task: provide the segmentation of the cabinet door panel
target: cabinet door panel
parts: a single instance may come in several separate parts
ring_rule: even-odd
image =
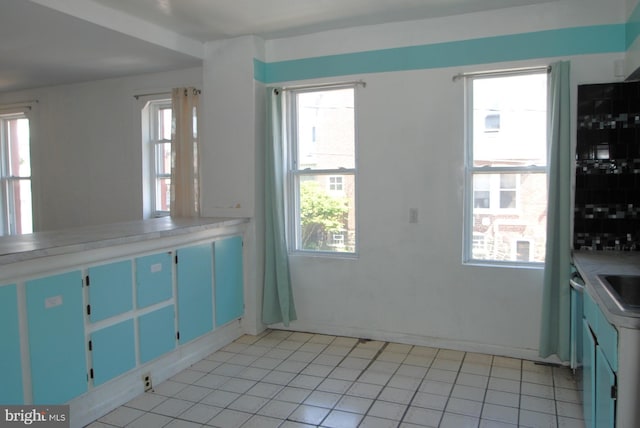
[[[242,237],[236,236],[218,241],[214,243],[215,255],[215,304],[216,326],[220,326],[230,321],[242,317],[244,310],[243,285],[243,257]]]
[[[607,358],[614,372],[618,370],[618,333],[614,326],[610,324],[601,310],[599,310],[598,331],[598,336],[597,336],[599,345],[602,349],[602,351]]]
[[[609,365],[601,347],[597,345],[596,350],[596,391],[595,398],[596,396],[595,407],[596,419],[595,427],[600,428],[613,428],[615,423],[615,400],[611,397],[612,389],[616,383],[615,375]]]
[[[130,260],[88,268],[90,280],[89,293],[89,302],[91,306],[91,311],[90,318],[92,322],[99,321],[132,310],[132,266]]]
[[[138,321],[140,350],[140,362],[144,363],[152,360],[174,349],[175,347],[175,321],[174,306],[170,305],[139,317]]]
[[[24,400],[23,393],[23,386],[19,329],[18,316],[17,289],[16,284],[0,287],[0,339],[0,362],[0,380],[0,403],[11,404],[23,404]]]
[[[595,342],[588,323],[586,319],[583,319],[583,338],[582,342],[583,346],[582,358],[583,364],[583,407],[585,428],[595,428],[595,377]]]
[[[86,365],[81,275],[79,271],[66,273],[26,282],[27,311],[33,394],[34,404],[62,404],[87,391],[87,370]]]
[[[178,322],[178,329],[180,333],[180,343],[185,343],[206,333],[213,329],[213,273],[212,269],[213,257],[213,244],[195,246],[180,249],[176,252],[178,256],[177,275]]]
[[[142,308],[170,299],[173,295],[172,284],[172,257],[170,253],[163,253],[142,257],[136,258],[136,285],[137,307]]]
[[[136,363],[135,354],[134,324],[132,319],[130,319],[112,326],[93,332],[91,336],[92,348],[92,357],[94,380],[94,385],[99,385],[135,367]]]

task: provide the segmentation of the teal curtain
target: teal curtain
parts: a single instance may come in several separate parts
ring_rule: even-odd
[[[293,298],[285,233],[284,168],[284,148],[282,114],[282,90],[277,88],[267,88],[267,108],[265,164],[265,267],[263,293],[262,322],[267,325],[282,322],[286,326],[297,318]]]
[[[570,250],[570,221],[572,213],[571,198],[571,175],[572,167],[571,147],[570,84],[570,62],[563,61],[552,64],[549,82],[548,163],[549,170],[548,183],[547,236],[542,309],[542,316],[539,352],[540,357],[547,357],[556,354],[561,361],[568,361],[570,357],[570,288],[569,284],[571,259]]]

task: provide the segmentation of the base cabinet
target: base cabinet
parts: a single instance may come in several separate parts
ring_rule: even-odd
[[[177,297],[179,342],[185,343],[205,334],[213,329],[213,244],[205,244],[196,246],[178,249],[177,254]]]
[[[582,337],[583,351],[583,407],[585,424],[585,428],[614,428],[616,423],[616,406],[617,384],[615,369],[618,365],[617,356],[617,333],[615,329],[606,319],[598,307],[588,294],[585,294],[585,317],[583,321],[583,333]]]
[[[29,345],[33,399],[33,403],[62,404],[88,390],[83,311],[82,277],[79,270],[25,282],[29,336]]]
[[[9,285],[0,287],[0,339],[0,377],[0,403],[23,404],[24,399],[23,394],[22,364],[21,359],[19,325],[18,312],[17,289],[16,283]]]
[[[66,404],[99,386],[109,388],[146,364],[153,372],[160,359],[188,342],[194,341],[182,349],[197,349],[195,340],[242,316],[244,311],[243,288],[242,238],[238,235],[219,239],[212,237],[187,247],[155,247],[152,252],[135,253],[121,258],[96,258],[84,264],[68,264],[63,273],[22,278],[9,277],[0,287],[0,404]],[[169,364],[177,364],[171,356]]]

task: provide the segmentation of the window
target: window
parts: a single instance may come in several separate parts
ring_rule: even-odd
[[[151,177],[149,195],[150,195],[151,217],[157,217],[169,215],[171,198],[170,192],[171,184],[171,161],[172,143],[171,139],[172,131],[172,108],[170,99],[150,101],[147,105],[144,110],[148,115],[149,131],[149,142],[148,147],[150,160],[149,165]]]
[[[355,87],[343,87],[286,91],[287,113],[286,117],[289,147],[288,166],[288,188],[287,197],[290,240],[292,249],[296,251],[339,253],[354,253],[356,249],[356,138],[354,105]]]
[[[30,134],[29,119],[26,111],[22,112],[0,114],[0,143],[1,163],[0,167],[2,187],[1,189],[2,197],[0,204],[2,208],[1,218],[2,222],[0,226],[1,235],[27,234],[33,232],[31,181],[30,150]]]
[[[544,262],[546,237],[547,183],[546,147],[547,101],[547,74],[543,71],[505,74],[489,73],[467,77],[466,85],[467,97],[466,111],[468,128],[467,137],[466,166],[467,199],[465,203],[465,239],[464,258],[466,262],[520,264]]]
[[[343,191],[343,177],[341,176],[330,176],[329,179],[329,190],[333,192],[339,192]]]
[[[498,132],[500,129],[500,114],[498,113],[490,113],[485,116],[485,132]]]

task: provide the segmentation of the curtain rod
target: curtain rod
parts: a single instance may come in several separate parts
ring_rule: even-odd
[[[452,81],[455,81],[461,78],[468,77],[483,75],[504,74],[509,74],[530,71],[551,71],[552,67],[550,66],[539,66],[525,67],[505,69],[486,71],[459,73],[452,77]]]
[[[171,96],[171,91],[166,91],[164,92],[148,93],[140,94],[136,94],[132,96],[137,100],[141,97],[156,96],[162,95]],[[201,94],[202,91],[200,89],[194,88],[194,94]],[[185,88],[185,94],[186,96],[186,91],[189,89]]]
[[[290,86],[282,87],[281,89],[282,91],[295,90],[317,88],[338,87],[342,86],[357,85],[361,85],[362,87],[366,87],[366,82],[362,80],[358,80],[356,81],[350,81],[338,82],[319,84],[313,84]]]
[[[38,104],[40,100],[36,99],[32,99],[34,100],[28,100],[16,102],[5,104],[0,104],[0,110],[3,109],[10,109],[24,107],[30,109],[32,109],[32,104]]]

